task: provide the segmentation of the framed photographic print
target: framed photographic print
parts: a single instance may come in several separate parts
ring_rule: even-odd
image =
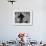
[[[26,10],[15,10],[14,13],[14,24],[18,26],[27,26],[30,25],[28,26],[32,25],[32,11]]]

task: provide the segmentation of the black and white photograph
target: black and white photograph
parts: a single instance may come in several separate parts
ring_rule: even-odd
[[[29,11],[18,11],[16,12],[15,10],[14,14],[15,18],[14,17],[15,21],[15,25],[32,25],[32,10],[31,12]]]

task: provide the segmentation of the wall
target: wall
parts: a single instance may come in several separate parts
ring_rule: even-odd
[[[7,2],[7,0],[0,0],[0,40],[8,40],[15,39],[17,36],[18,32],[25,32],[30,34],[32,39],[37,40],[37,41],[44,40],[42,41],[46,40],[46,35],[45,37],[46,33],[46,20],[45,22],[46,18],[46,1],[44,0],[17,0],[16,4],[15,2],[13,6],[12,4]],[[31,10],[30,9],[34,10],[33,11],[33,25],[31,26],[15,26],[13,23],[13,11],[16,9],[20,9],[21,8],[25,9],[23,8]]]

